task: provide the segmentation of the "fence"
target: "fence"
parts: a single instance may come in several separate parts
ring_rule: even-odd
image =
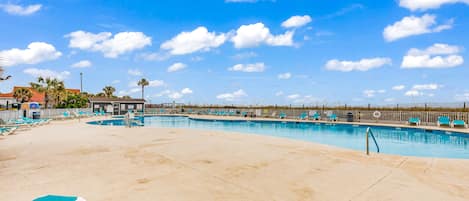
[[[230,114],[238,116],[245,114],[248,116],[278,118],[280,113],[285,113],[288,119],[298,119],[301,114],[305,112],[309,114],[319,113],[323,119],[326,119],[326,113],[332,113],[336,114],[340,121],[345,121],[349,112],[353,115],[353,121],[358,122],[370,122],[393,123],[406,123],[410,117],[418,117],[421,121],[422,125],[435,125],[439,116],[448,116],[452,120],[457,119],[464,120],[466,123],[469,122],[469,112],[454,112],[432,111],[380,111],[381,115],[378,119],[373,116],[374,111],[368,110],[347,110],[343,109],[329,110],[311,110],[298,108],[280,109],[263,109],[241,108],[230,109],[212,108],[191,108],[185,107],[184,109],[180,108],[147,108],[145,112],[147,114],[207,114],[222,113],[227,115]]]
[[[55,118],[61,116],[63,116],[64,112],[68,111],[69,112],[76,112],[78,113],[80,111],[92,113],[91,108],[67,108],[65,109],[43,109],[39,110],[41,119],[42,118]],[[0,119],[6,122],[7,121],[23,117],[23,110],[8,110],[6,111],[0,111]],[[32,117],[32,113],[27,113],[27,117]]]

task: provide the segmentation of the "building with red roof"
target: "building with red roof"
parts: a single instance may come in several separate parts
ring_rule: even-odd
[[[8,93],[0,93],[0,105],[3,105],[17,103],[17,101],[14,97],[13,95],[15,90],[22,88],[26,88],[32,91],[32,96],[29,102],[37,102],[41,104],[44,104],[45,97],[44,93],[39,92],[34,89],[31,87],[14,86],[12,92]],[[66,91],[76,94],[79,94],[81,90],[77,89],[66,89]]]

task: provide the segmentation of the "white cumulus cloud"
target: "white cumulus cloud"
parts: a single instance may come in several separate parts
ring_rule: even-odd
[[[290,79],[292,75],[290,74],[292,73],[286,72],[288,73],[283,73],[278,75],[278,77],[277,75],[278,79]]]
[[[233,101],[238,100],[243,97],[248,96],[246,92],[244,90],[240,89],[236,91],[231,93],[225,93],[217,95],[216,98],[219,99],[227,101]]]
[[[165,90],[153,96],[157,97],[166,96],[171,99],[180,99],[187,95],[191,94],[194,92],[189,88],[185,88],[180,91]]]
[[[288,95],[287,98],[290,99],[296,99],[300,97],[302,97],[298,94],[290,94],[292,95]]]
[[[383,89],[377,90],[376,90],[369,89],[365,90],[362,92],[365,97],[369,98],[373,97],[377,94],[382,94],[386,92],[387,91]]]
[[[74,48],[91,51],[98,52],[102,52],[105,57],[112,58],[116,58],[121,55],[127,53],[143,48],[152,44],[152,39],[141,32],[122,32],[118,33],[113,36],[111,32],[102,32],[96,34],[79,30],[68,34],[64,37],[70,38],[69,45],[70,48]]]
[[[400,6],[408,9],[414,11],[418,10],[422,11],[430,9],[435,9],[439,8],[443,5],[446,4],[463,3],[469,5],[469,0],[400,0],[399,3]]]
[[[440,89],[440,88],[444,86],[438,84],[432,83],[430,84],[419,84],[413,85],[411,89],[405,92],[405,96],[417,97],[418,96],[427,96],[431,97],[435,95],[433,93],[421,92],[424,91],[432,91]]]
[[[133,76],[142,76],[143,74],[140,70],[136,69],[130,69],[126,72],[130,75]]]
[[[23,72],[36,78],[38,77],[49,78],[55,78],[61,80],[67,79],[70,75],[70,72],[66,71],[59,72],[48,69],[29,68],[28,68],[23,71]]]
[[[395,85],[397,86],[393,86],[392,89],[393,90],[399,91],[405,89],[405,85]]]
[[[449,20],[446,24],[437,24],[435,15],[426,14],[420,17],[412,16],[405,17],[399,21],[398,21],[393,24],[386,27],[383,32],[383,36],[386,41],[391,42],[406,37],[424,34],[438,32],[452,28],[453,20]]]
[[[161,80],[150,80],[149,83],[149,87],[157,87],[164,86],[165,84],[165,82]]]
[[[285,28],[295,28],[303,26],[311,22],[312,20],[312,18],[310,16],[306,15],[302,16],[293,16],[286,20],[287,21],[282,22],[281,26]]]
[[[216,48],[220,46],[226,41],[227,37],[224,33],[218,34],[214,32],[208,32],[206,27],[201,26],[190,32],[182,32],[177,35],[171,39],[163,43],[160,48],[164,50],[168,50],[171,54],[176,55],[181,55],[188,54],[200,51],[208,51],[213,48]]]
[[[92,63],[88,60],[83,60],[81,61],[80,61],[71,65],[72,68],[84,68],[91,67],[92,65]]]
[[[404,93],[406,94],[403,95],[407,96],[411,96],[414,97],[418,96],[422,96],[425,95],[421,92],[417,90],[410,90]]]
[[[19,5],[15,4],[0,4],[0,9],[9,14],[14,15],[24,16],[31,15],[39,11],[42,7],[42,5],[40,4],[34,4],[26,6]]]
[[[184,94],[191,94],[194,92],[189,88],[185,88],[181,90],[181,93]]]
[[[174,72],[182,70],[186,68],[187,66],[186,64],[178,62],[179,63],[175,63],[168,67],[167,72]]]
[[[441,85],[437,84],[417,84],[412,87],[413,90],[436,90],[442,87]]]
[[[325,67],[327,70],[338,71],[346,72],[355,71],[367,71],[371,69],[378,68],[379,68],[385,65],[391,65],[393,61],[389,58],[383,57],[377,57],[375,58],[365,58],[358,61],[341,61],[336,59],[330,60],[326,63]]]
[[[233,71],[248,72],[248,73],[255,72],[263,72],[265,69],[265,64],[261,62],[257,63],[249,64],[237,64],[232,67],[228,68],[229,71]]]
[[[16,48],[5,50],[0,51],[0,56],[4,61],[4,66],[13,66],[23,64],[36,64],[45,61],[54,60],[60,57],[62,53],[56,50],[54,46],[50,44],[42,42],[33,42],[28,45],[27,49],[20,49]]]
[[[269,28],[265,27],[264,23],[257,23],[255,24],[243,25],[238,28],[235,33],[231,40],[234,44],[235,48],[242,48],[255,47],[264,44],[272,46],[294,46],[293,39],[294,31],[288,31],[283,34],[275,35],[271,34]]]
[[[455,46],[444,44],[437,43],[423,50],[415,48],[410,49],[404,57],[400,68],[409,68],[407,69],[416,68],[449,68],[459,66],[464,63],[464,58],[458,54],[462,48]]]

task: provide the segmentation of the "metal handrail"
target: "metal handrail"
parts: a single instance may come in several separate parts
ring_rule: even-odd
[[[369,137],[368,137],[370,134],[377,148],[377,153],[381,152],[380,151],[380,149],[377,142],[371,129],[371,127],[368,127],[366,131],[366,154],[369,155]]]

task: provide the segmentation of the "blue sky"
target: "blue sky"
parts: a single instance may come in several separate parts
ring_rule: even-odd
[[[26,85],[40,75],[63,79],[67,87],[80,88],[79,72],[84,73],[84,90],[93,93],[99,92],[106,85],[116,86],[117,94],[140,97],[140,89],[134,85],[137,80],[144,77],[151,81],[151,86],[145,89],[146,97],[153,103],[174,101],[207,104],[349,104],[353,105],[428,102],[456,102],[469,101],[467,53],[469,25],[469,2],[465,0],[456,1],[450,0],[398,0],[376,1],[372,0],[338,1],[233,0],[191,1],[97,1],[91,0],[43,1],[0,0],[0,56],[8,74],[13,75],[12,79],[1,84],[0,92],[9,92],[14,85]]]

